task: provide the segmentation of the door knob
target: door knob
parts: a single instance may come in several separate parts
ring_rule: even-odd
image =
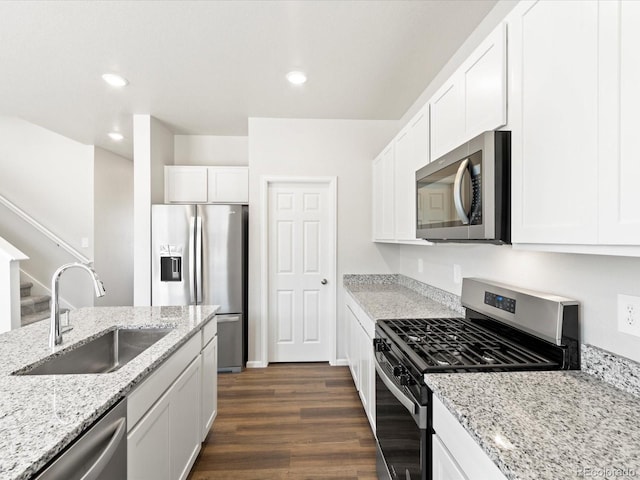
[[[323,285],[326,285],[328,283],[327,279],[322,279],[320,283]]]

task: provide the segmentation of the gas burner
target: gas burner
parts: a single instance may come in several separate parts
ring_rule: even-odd
[[[482,356],[481,354],[481,358],[487,362],[488,364],[492,364],[497,363],[497,360],[493,357],[492,357],[487,354],[483,354]]]

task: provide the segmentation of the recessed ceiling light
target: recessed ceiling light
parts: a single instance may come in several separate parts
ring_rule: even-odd
[[[124,87],[129,83],[127,79],[119,75],[111,73],[106,73],[101,76],[105,82],[114,87]]]
[[[292,71],[288,73],[287,73],[286,77],[289,82],[295,85],[299,85],[304,83],[307,81],[307,77],[305,73],[301,71]]]
[[[124,137],[121,133],[117,132],[112,132],[108,133],[108,135],[112,140],[117,141],[121,141],[125,138]]]

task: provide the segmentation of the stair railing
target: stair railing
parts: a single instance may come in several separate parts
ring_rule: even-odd
[[[20,261],[29,259],[30,258],[0,236],[0,287],[0,328],[0,334],[21,326],[20,295]]]
[[[24,220],[43,234],[57,245],[62,248],[81,262],[84,263],[91,263],[90,259],[75,248],[39,222],[4,196],[0,194],[0,203]]]

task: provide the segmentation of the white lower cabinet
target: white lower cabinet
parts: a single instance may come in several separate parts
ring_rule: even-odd
[[[468,480],[444,445],[442,443],[437,435],[433,437],[433,480]]]
[[[433,395],[433,426],[435,433],[433,440],[433,480],[506,480],[506,478],[495,464],[435,395]],[[505,443],[509,439],[500,439]]]
[[[168,390],[128,434],[127,454],[128,458],[128,480],[185,479],[200,449],[201,435],[199,410],[200,374],[200,360],[197,356]]]
[[[173,479],[186,479],[193,464],[200,450],[201,442],[200,407],[201,381],[201,358],[196,358],[177,380],[172,388],[169,409],[170,431],[170,440],[172,465],[171,470]]]
[[[128,435],[127,442],[127,480],[171,480],[171,462],[169,392],[167,392],[153,407]]]
[[[204,348],[201,355],[202,391],[202,424],[201,440],[204,441],[217,415],[217,377],[218,339],[216,335]]]
[[[355,302],[350,295],[346,294],[346,304],[345,308],[346,318],[347,340],[346,345],[347,357],[354,383],[373,432],[375,432],[375,372],[373,346],[373,341],[375,322],[369,318]]]
[[[134,390],[128,395],[127,410],[128,433],[127,440],[127,480],[182,480],[186,479],[217,413],[217,327],[214,319],[174,353]]]

